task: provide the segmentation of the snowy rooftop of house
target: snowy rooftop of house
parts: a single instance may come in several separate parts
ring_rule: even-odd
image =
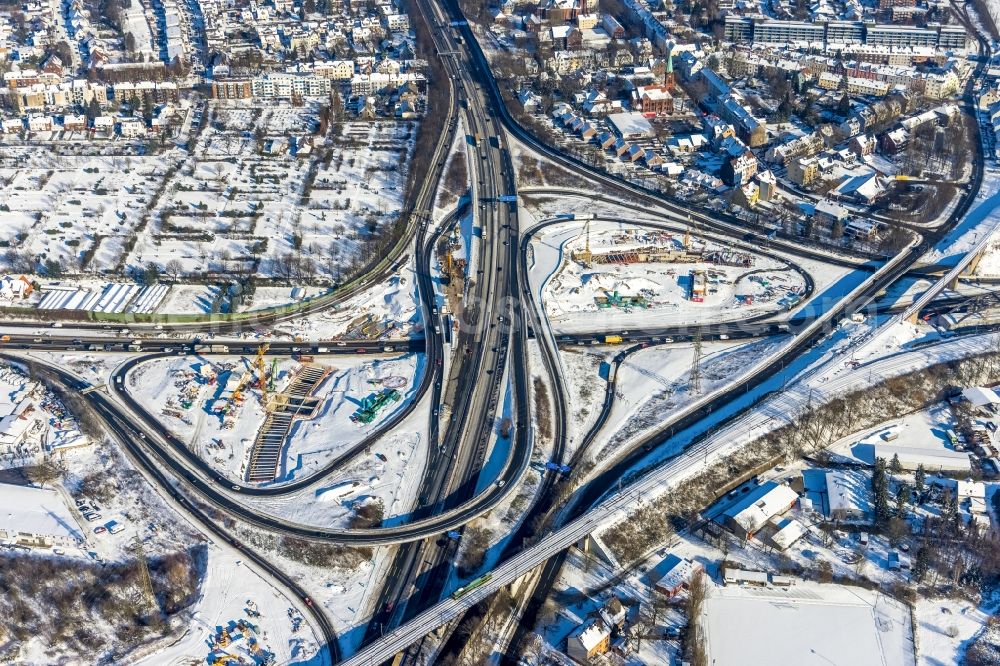
[[[786,549],[805,534],[805,529],[803,525],[794,519],[784,520],[777,530],[770,539],[782,550]]]
[[[788,485],[779,485],[773,482],[767,482],[756,487],[723,513],[749,532],[754,532],[764,526],[770,518],[786,510],[797,500],[798,496]]]
[[[983,482],[971,481],[966,481],[958,480],[956,488],[956,494],[959,499],[967,497],[972,498],[985,499],[985,485]]]
[[[826,486],[830,511],[866,511],[866,504],[863,494],[866,490],[861,484],[861,480],[855,475],[846,471],[834,470],[826,473]]]
[[[0,529],[8,532],[55,536],[64,536],[76,539],[83,539],[77,523],[72,516],[61,496],[55,490],[8,484],[0,484],[0,503],[4,508],[0,510]]]
[[[702,569],[702,565],[685,558],[679,558],[673,564],[656,583],[656,586],[666,589],[671,590],[675,589],[681,585],[688,583],[695,572]]]
[[[577,638],[582,646],[589,651],[596,646],[610,634],[602,621],[594,619],[573,631],[572,637]]]

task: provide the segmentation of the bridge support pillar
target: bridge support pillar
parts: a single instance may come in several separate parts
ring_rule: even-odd
[[[986,248],[984,248],[977,252],[976,252],[966,268],[963,272],[963,276],[971,277],[975,272],[985,252]],[[954,288],[953,286],[949,286],[949,288]]]

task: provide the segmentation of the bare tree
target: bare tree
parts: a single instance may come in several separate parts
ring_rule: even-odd
[[[166,272],[174,282],[178,281],[180,276],[183,271],[183,265],[181,261],[175,258],[166,262],[164,269]]]

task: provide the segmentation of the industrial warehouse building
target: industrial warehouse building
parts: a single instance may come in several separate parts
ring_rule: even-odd
[[[83,540],[83,534],[63,499],[55,490],[8,484],[0,484],[0,535],[1,542],[37,547],[50,547],[54,546],[71,547],[79,545]]]
[[[882,443],[876,443],[875,448],[875,456],[890,461],[896,455],[904,471],[915,471],[921,464],[928,473],[939,472],[968,472],[971,468],[970,458],[968,454],[943,448],[937,449],[901,446]]]

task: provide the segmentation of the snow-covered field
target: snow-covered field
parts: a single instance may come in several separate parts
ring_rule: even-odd
[[[647,348],[630,355],[621,365],[618,371],[615,401],[607,422],[593,444],[593,453],[598,462],[610,458],[627,443],[666,420],[671,414],[726,384],[757,359],[764,358],[787,340],[785,335],[748,343],[734,342],[706,342],[702,344],[702,357],[699,364],[701,390],[696,394],[689,385],[694,352],[692,343],[681,343]]]
[[[269,654],[275,664],[301,663],[318,652],[319,646],[302,614],[290,604],[285,596],[229,550],[213,545],[209,546],[206,574],[201,586],[199,600],[186,612],[187,626],[181,637],[161,650],[153,651],[146,657],[133,662],[145,666],[177,666],[194,663],[220,663],[224,655],[231,655],[245,663],[261,663]],[[227,646],[213,649],[212,645],[220,637],[222,629],[226,629],[233,641]],[[260,653],[252,648],[254,644],[264,653]],[[236,623],[243,623],[246,628],[238,628]]]
[[[939,666],[962,663],[966,645],[985,625],[990,616],[990,611],[959,599],[921,598],[917,600],[915,609],[918,637],[918,665],[923,666]]]
[[[798,582],[786,590],[767,588],[737,587],[711,587],[705,603],[704,624],[710,663],[761,666],[773,664],[850,664],[860,666],[906,665],[914,663],[912,639],[908,609],[900,602],[875,592],[860,588]]]

